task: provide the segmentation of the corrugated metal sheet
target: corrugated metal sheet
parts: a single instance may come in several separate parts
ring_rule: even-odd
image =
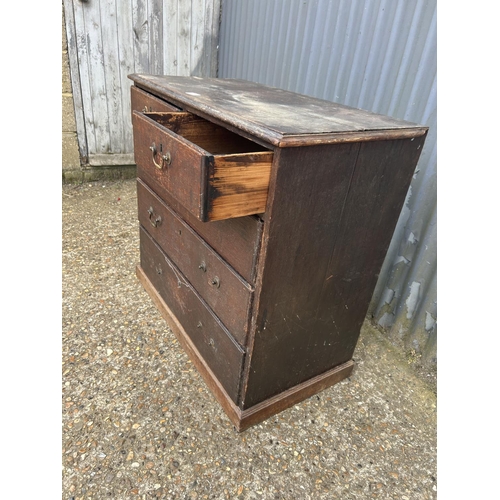
[[[216,76],[220,12],[220,0],[127,0],[123,2],[112,0],[96,0],[92,1],[64,0],[65,15],[80,155],[92,165],[133,163],[133,145],[130,115],[130,81],[126,76],[132,73],[145,73],[179,75]]]
[[[376,320],[394,340],[399,340],[425,362],[432,364],[436,362],[437,305],[436,284],[436,0],[249,0],[245,1],[223,0],[220,34],[219,77],[246,79],[416,122],[430,126],[429,134],[372,299],[370,310]]]

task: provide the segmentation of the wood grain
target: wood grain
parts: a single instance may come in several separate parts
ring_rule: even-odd
[[[149,94],[134,86],[131,86],[131,111],[145,112],[179,112],[179,109],[164,101]]]
[[[138,194],[138,201],[139,221],[169,258],[179,269],[204,300],[208,304],[237,341],[244,346],[246,342],[249,312],[253,295],[253,287],[244,280],[208,245],[185,223],[170,209],[164,205],[158,203],[142,189]],[[252,252],[252,248],[248,248],[244,251]]]
[[[141,255],[141,267],[152,284],[183,326],[189,337],[224,388],[234,403],[238,401],[242,363],[246,352],[234,339],[220,321],[207,306],[175,264],[162,252],[160,248],[142,227],[140,233]]]
[[[129,76],[138,86],[159,96],[168,96],[169,101],[187,110],[216,123],[231,127],[248,137],[259,138],[275,146],[301,146],[309,144],[312,136],[318,145],[323,138],[326,143],[332,142],[333,136],[338,133],[345,135],[343,140],[357,141],[368,138],[372,132],[382,133],[393,130],[404,130],[413,137],[417,137],[425,133],[425,127],[419,127],[412,123],[327,101],[247,81],[228,79],[196,79],[179,76],[163,76],[139,74],[134,74]],[[350,138],[351,131],[356,133]]]
[[[267,200],[273,153],[269,152],[251,154],[216,156],[210,169],[208,205],[208,219],[217,220],[233,218],[249,214],[265,212]]]
[[[155,185],[160,195],[168,191],[194,215],[202,221],[213,221],[246,216],[265,212],[270,172],[273,155],[271,151],[258,151],[262,147],[225,129],[185,112],[159,113],[140,113],[133,110],[135,157],[138,168],[138,175],[150,185]],[[154,163],[160,163],[162,154],[168,151],[172,159],[169,165],[164,165],[159,169]],[[150,148],[154,142],[158,154],[153,157]],[[230,154],[212,154],[221,150]]]
[[[255,216],[250,216],[211,222],[208,224],[200,221],[191,214],[173,197],[165,193],[162,201],[157,194],[140,179],[137,179],[138,199],[147,199],[159,207],[171,207],[191,227],[225,260],[249,283],[253,283],[255,279],[255,264],[257,260],[259,251],[263,224],[261,219]]]
[[[205,208],[207,169],[207,153],[196,145],[175,134],[144,114],[133,111],[134,137],[134,150],[138,176],[146,181],[150,185],[154,185],[157,193],[162,196],[167,192],[173,196],[196,217],[203,221]],[[157,149],[156,163],[160,164],[162,154],[169,152],[172,159],[171,164],[160,169],[155,166],[150,148],[154,142]]]
[[[407,139],[279,149],[277,176],[270,184],[275,186],[268,208],[264,235],[265,247],[256,287],[253,339],[250,339],[244,408],[250,407],[333,367],[351,359],[378,275],[420,154],[424,137]],[[315,168],[304,169],[305,163]]]
[[[141,265],[137,265],[136,270],[136,274],[139,280],[172,331],[182,347],[204,380],[210,390],[235,426],[239,424],[240,416],[240,410],[232,400],[228,393],[202,355],[187,333],[184,327],[170,307],[147,276]]]
[[[147,124],[187,149],[182,162],[184,193],[138,165],[139,187],[149,185],[160,199],[175,210],[172,229],[193,227],[192,239],[183,243],[173,233],[151,230],[162,246],[184,270],[184,274],[172,263],[172,267],[183,277],[178,291],[171,276],[158,278],[149,257],[158,252],[170,262],[157,243],[146,243],[147,232],[141,230],[141,267],[184,328],[186,336],[196,345],[200,359],[198,363],[238,430],[245,429],[348,375],[353,367],[352,357],[373,290],[425,140],[428,128],[247,82],[132,76],[138,87],[149,89],[185,110],[181,113],[153,114],[136,118],[140,135]],[[252,309],[224,299],[226,308],[235,310],[221,321],[207,303],[210,299],[199,283],[192,287],[197,275],[191,272],[206,245],[197,238],[215,238],[213,234],[202,221],[230,217],[223,222],[257,220],[236,215],[243,209],[260,211],[262,234],[254,241],[251,252],[240,248],[247,267],[252,255]],[[223,355],[215,358],[206,345],[206,334],[197,335],[195,320],[202,312],[193,295],[211,316],[200,321],[203,326],[213,320]],[[243,349],[237,342],[224,323],[250,319]],[[140,221],[148,226],[147,201],[140,199]],[[200,209],[197,213],[188,203],[189,189]],[[231,234],[220,231],[219,235],[231,246]],[[213,308],[223,317],[223,302]],[[217,244],[223,253],[225,242],[222,238]],[[261,150],[248,147],[257,141]],[[213,255],[214,262],[221,263],[221,257]],[[193,294],[182,295],[188,287]],[[239,252],[229,251],[233,259]],[[176,221],[177,215],[186,221]]]
[[[136,275],[146,291],[167,323],[214,396],[219,403],[237,431],[241,432],[296,404],[345,379],[350,375],[355,364],[350,361],[299,385],[279,395],[262,402],[254,407],[243,411],[236,405],[192,341],[183,326],[149,279],[139,264],[136,269]]]

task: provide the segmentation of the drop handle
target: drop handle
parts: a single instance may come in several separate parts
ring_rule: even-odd
[[[201,271],[206,272],[207,270],[206,265],[204,261],[202,261],[198,267]]]
[[[154,212],[153,207],[149,207],[147,211],[149,215],[149,220],[152,226],[156,228],[157,226],[161,224],[161,216],[157,215],[155,219],[154,216]]]
[[[220,281],[219,277],[215,276],[215,277],[210,279],[209,283],[213,286],[217,288],[221,287],[220,286]]]
[[[158,169],[162,170],[164,166],[164,164],[169,165],[171,164],[171,155],[169,151],[168,151],[160,157],[161,159],[160,163],[156,163],[156,157],[158,152],[157,149],[155,142],[153,142],[151,146],[149,148],[152,152],[152,160],[154,164]],[[162,150],[162,146],[160,143],[160,151]]]

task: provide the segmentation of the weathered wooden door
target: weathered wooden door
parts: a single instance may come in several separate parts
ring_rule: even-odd
[[[132,73],[142,73],[207,76],[216,76],[220,4],[220,0],[164,0],[64,0],[66,27],[79,147],[82,163],[93,166],[133,164],[133,147],[130,105],[130,81],[126,76]]]

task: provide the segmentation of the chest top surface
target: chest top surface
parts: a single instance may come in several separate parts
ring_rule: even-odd
[[[234,127],[255,135],[277,146],[292,146],[304,145],[312,142],[318,144],[342,141],[370,139],[373,135],[387,134],[388,138],[421,136],[428,128],[416,124],[363,110],[244,80],[173,76],[163,76],[134,74],[129,76],[137,85],[163,98],[174,101],[188,110],[204,114],[207,118],[222,121]]]

